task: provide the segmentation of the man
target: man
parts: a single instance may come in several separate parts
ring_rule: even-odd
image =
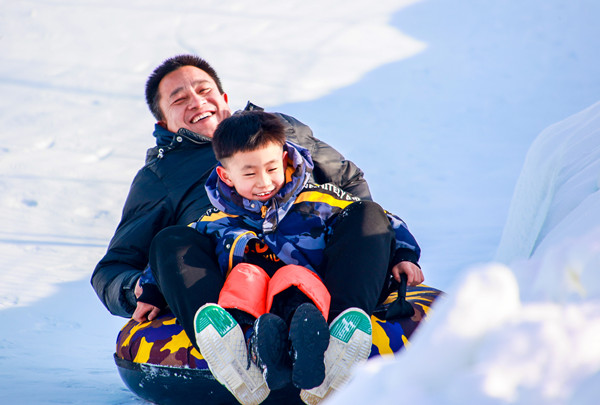
[[[185,226],[199,218],[210,206],[204,186],[205,181],[217,162],[213,152],[210,139],[219,123],[231,115],[228,98],[214,69],[204,59],[191,55],[179,55],[164,61],[150,76],[146,84],[146,101],[157,122],[155,128],[156,146],[148,150],[145,164],[134,178],[123,211],[122,218],[110,243],[106,254],[96,266],[91,279],[92,285],[103,303],[112,314],[125,317],[133,316],[135,320],[155,319],[160,309],[160,292],[141,287],[140,277],[144,269],[152,260],[160,262],[168,255],[172,260],[183,256],[172,253],[194,245],[191,241],[180,241],[191,235],[181,236],[181,230],[157,244],[161,254],[150,255],[151,245],[156,235],[162,230],[177,225]],[[332,183],[361,198],[371,200],[370,192],[361,170],[328,145],[312,136],[310,128],[290,116],[277,114],[285,125],[287,138],[311,151],[315,165],[313,176],[316,183]],[[209,286],[215,286],[213,295],[202,298],[207,302],[217,298],[222,280],[206,280]],[[164,280],[164,285],[159,282],[164,294],[170,283],[191,283],[199,280]],[[207,256],[197,257],[190,251],[187,257],[200,267]],[[178,315],[177,303],[166,297],[173,312]],[[248,102],[247,110],[259,108]],[[192,329],[186,327],[189,337]]]

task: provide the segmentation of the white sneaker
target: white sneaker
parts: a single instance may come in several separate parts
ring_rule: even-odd
[[[227,388],[242,405],[258,405],[266,399],[270,392],[261,371],[253,362],[249,361],[246,343],[240,326],[227,311],[218,305],[209,303],[201,307],[195,315],[194,324],[197,344],[215,379]]]
[[[372,327],[370,317],[362,310],[358,308],[350,308],[340,314],[330,325],[330,342],[325,354],[326,375],[322,385],[308,390],[301,390],[300,397],[305,404],[316,405],[333,392],[338,390],[348,382],[352,374],[352,369],[355,364],[366,361],[371,351],[372,339]]]

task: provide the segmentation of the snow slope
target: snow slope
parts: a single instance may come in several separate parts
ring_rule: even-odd
[[[588,403],[598,396],[598,354],[590,341],[598,329],[598,279],[589,269],[598,266],[597,196],[598,182],[597,103],[600,92],[599,27],[600,5],[593,1],[542,0],[484,3],[474,0],[383,0],[367,5],[360,1],[202,1],[141,1],[8,0],[0,3],[0,226],[0,398],[7,404],[83,403],[88,404],[141,403],[121,383],[112,360],[116,333],[126,320],[110,316],[88,285],[92,269],[103,254],[117,224],[130,182],[152,143],[152,118],[144,105],[143,87],[146,76],[164,58],[182,52],[198,53],[212,62],[222,77],[234,109],[248,101],[296,116],[364,169],[376,199],[407,221],[425,251],[422,261],[428,283],[451,293],[398,363],[374,362],[347,394],[371,402],[393,399],[406,378],[401,395],[433,403]]]

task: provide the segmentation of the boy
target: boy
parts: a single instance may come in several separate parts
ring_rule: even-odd
[[[232,392],[241,403],[261,403],[272,389],[279,389],[291,382],[301,390],[301,399],[308,404],[315,404],[349,380],[351,365],[367,359],[371,348],[371,325],[369,315],[361,308],[346,308],[328,327],[326,322],[329,312],[330,296],[323,280],[332,265],[325,254],[339,223],[352,213],[376,213],[385,223],[373,237],[381,239],[383,248],[367,253],[384,261],[375,274],[391,275],[399,281],[401,272],[408,273],[414,284],[424,281],[417,262],[420,252],[418,245],[401,219],[385,212],[373,202],[362,201],[329,184],[320,186],[307,183],[314,163],[307,151],[286,141],[284,130],[279,120],[271,114],[256,111],[239,113],[223,121],[215,131],[212,142],[219,163],[206,183],[207,193],[214,207],[192,226],[213,239],[220,267],[227,277],[217,304],[207,304],[199,309],[195,317],[196,341],[214,376]],[[361,245],[371,242],[359,239],[346,248],[346,255],[360,254]],[[247,350],[240,324],[249,326],[248,350],[253,362],[246,362]],[[382,296],[390,280],[386,276],[381,281]],[[349,263],[348,276],[354,272]]]

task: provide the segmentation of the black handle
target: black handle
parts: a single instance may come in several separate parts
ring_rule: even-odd
[[[398,289],[398,296],[396,300],[391,304],[386,313],[385,320],[411,317],[414,315],[415,311],[413,307],[410,303],[406,301],[407,283],[407,274],[400,274],[401,280]]]

